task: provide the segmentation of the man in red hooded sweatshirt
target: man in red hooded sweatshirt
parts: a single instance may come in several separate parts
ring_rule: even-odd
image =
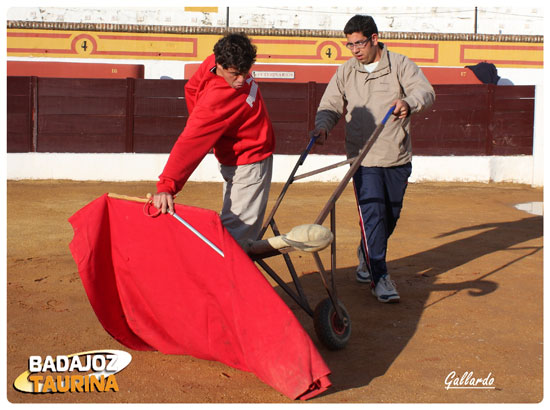
[[[244,34],[227,34],[214,45],[214,53],[206,59],[185,86],[185,94],[189,115],[186,126],[173,147],[167,162],[157,184],[157,192],[153,198],[154,205],[164,213],[173,213],[173,199],[208,152],[212,149],[220,164],[220,170],[224,180],[223,193],[223,205],[220,217],[225,227],[239,243],[244,244],[248,239],[257,240],[264,216],[271,182],[273,155],[275,141],[272,125],[257,84],[249,73],[256,56],[256,49]]]

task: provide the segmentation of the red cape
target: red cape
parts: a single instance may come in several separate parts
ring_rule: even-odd
[[[134,350],[157,350],[166,354],[183,354],[224,363],[234,368],[252,372],[261,380],[292,399],[308,399],[326,390],[331,384],[328,378],[330,371],[311,340],[292,312],[246,254],[223,226],[216,212],[177,204],[175,210],[180,216],[223,251],[224,257],[220,255],[171,215],[166,214],[153,218],[144,215],[142,203],[118,199],[103,195],[74,214],[69,220],[75,230],[70,248],[92,307],[105,330],[122,344]]]

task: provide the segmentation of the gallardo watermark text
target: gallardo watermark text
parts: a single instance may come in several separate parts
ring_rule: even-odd
[[[453,389],[495,389],[494,382],[494,378],[490,372],[486,377],[475,377],[473,371],[465,372],[459,376],[455,371],[451,371],[445,379],[445,385],[446,390]]]

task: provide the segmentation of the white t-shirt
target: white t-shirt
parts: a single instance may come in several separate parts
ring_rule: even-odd
[[[367,72],[372,73],[376,68],[379,62],[380,61],[378,61],[368,64],[364,64],[364,67]]]

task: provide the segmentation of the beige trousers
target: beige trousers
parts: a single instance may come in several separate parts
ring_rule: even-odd
[[[266,209],[272,177],[273,155],[259,162],[245,165],[233,166],[220,165],[220,171],[224,180],[223,187],[223,205],[220,217],[225,227],[240,244],[244,244],[248,239],[257,240],[261,229]]]

